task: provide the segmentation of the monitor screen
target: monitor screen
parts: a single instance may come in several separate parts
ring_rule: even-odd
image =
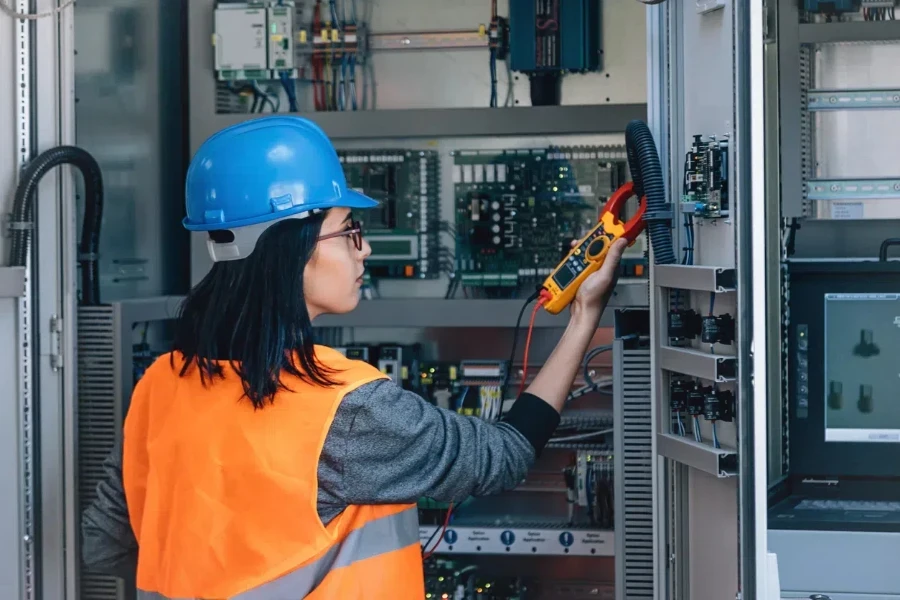
[[[824,391],[825,418],[825,442],[855,442],[900,443],[900,293],[825,293],[824,298]]]

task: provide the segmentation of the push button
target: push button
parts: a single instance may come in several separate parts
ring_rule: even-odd
[[[604,251],[606,244],[606,237],[598,237],[590,243],[587,249],[586,253],[586,257],[590,259],[594,259],[598,257]]]

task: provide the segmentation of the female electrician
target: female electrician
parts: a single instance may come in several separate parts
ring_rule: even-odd
[[[107,460],[107,479],[98,486],[98,497],[83,515],[83,559],[93,571],[136,579],[139,600],[179,598],[259,600],[389,598],[402,600],[423,598],[423,576],[416,507],[420,496],[452,502],[517,486],[556,428],[564,401],[606,303],[623,246],[614,246],[604,267],[585,282],[573,303],[568,326],[545,366],[499,424],[437,408],[395,385],[374,367],[313,343],[312,320],[324,313],[346,313],[356,307],[369,247],[350,211],[374,207],[378,203],[348,188],[337,155],[324,133],[307,119],[280,116],[255,120],[225,129],[204,142],[187,173],[185,228],[207,233],[213,268],[185,299],[176,326],[173,352],[156,360],[136,386],[126,418],[122,448]]]

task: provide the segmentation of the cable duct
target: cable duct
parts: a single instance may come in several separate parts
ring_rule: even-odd
[[[80,241],[78,261],[81,267],[82,289],[81,304],[86,305],[96,305],[100,303],[98,252],[103,206],[103,185],[101,172],[97,161],[86,150],[73,146],[61,146],[43,152],[25,167],[15,192],[12,218],[10,224],[12,241],[10,265],[25,267],[31,249],[32,231],[35,227],[34,220],[34,199],[40,181],[51,169],[67,163],[79,170],[84,181],[85,193],[85,209]]]
[[[655,264],[676,264],[676,257],[674,252],[671,225],[671,209],[667,200],[662,169],[654,140],[648,127],[643,121],[633,120],[626,128],[625,137],[628,163],[634,185],[635,194],[640,198],[646,196],[647,208],[644,218],[653,250]]]

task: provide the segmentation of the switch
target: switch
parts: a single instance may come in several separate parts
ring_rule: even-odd
[[[606,244],[606,237],[598,237],[591,242],[587,249],[586,254],[587,259],[594,259],[598,257],[604,251]]]

